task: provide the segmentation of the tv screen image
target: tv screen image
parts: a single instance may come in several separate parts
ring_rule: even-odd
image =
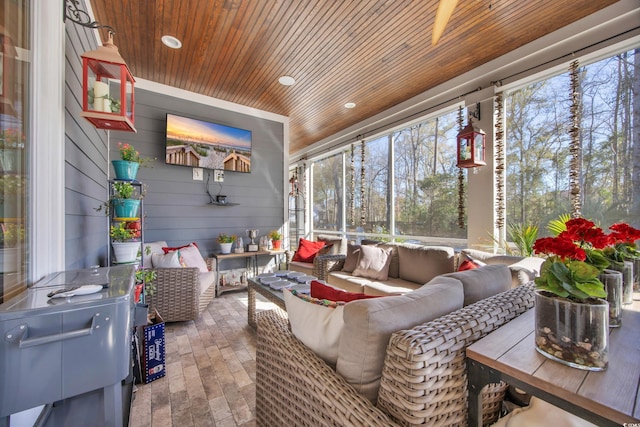
[[[166,128],[166,163],[170,164],[211,169],[249,173],[251,169],[251,155],[252,135],[251,131],[191,118],[183,117],[167,113]]]

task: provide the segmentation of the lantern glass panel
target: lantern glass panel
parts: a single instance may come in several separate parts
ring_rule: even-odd
[[[470,136],[465,135],[460,138],[460,154],[459,158],[461,162],[462,161],[470,160],[472,152],[471,151],[471,146],[472,140]]]
[[[474,160],[478,161],[476,160],[484,161],[484,135],[482,134],[475,134],[475,140],[474,149],[475,151]]]

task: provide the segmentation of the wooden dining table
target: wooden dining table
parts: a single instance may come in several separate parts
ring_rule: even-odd
[[[481,426],[481,389],[487,384],[502,380],[550,403],[585,419],[599,426],[611,426],[615,425],[640,426],[640,294],[635,293],[633,304],[623,306],[622,323],[621,328],[610,328],[609,359],[608,368],[604,371],[588,371],[567,366],[542,355],[535,350],[534,323],[535,307],[468,347],[467,356],[469,387],[469,426]]]

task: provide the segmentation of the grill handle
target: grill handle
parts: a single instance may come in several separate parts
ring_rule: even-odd
[[[90,327],[42,337],[32,338],[24,338],[27,336],[29,328],[27,324],[22,324],[5,335],[5,340],[12,342],[19,341],[19,348],[26,348],[74,338],[91,335],[96,326],[98,314],[97,314],[92,317],[92,322]]]

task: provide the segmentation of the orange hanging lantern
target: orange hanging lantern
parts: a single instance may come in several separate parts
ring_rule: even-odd
[[[457,134],[457,167],[464,168],[469,168],[486,165],[485,158],[485,147],[486,133],[475,124],[471,116],[467,125]]]
[[[113,33],[109,31],[109,40],[95,50],[86,52],[81,55],[83,63],[83,75],[82,116],[92,123],[95,127],[101,129],[137,132],[134,126],[134,85],[135,81],[127,65],[119,53],[117,48],[113,43]],[[119,89],[114,89],[110,84],[110,80],[119,83]]]

